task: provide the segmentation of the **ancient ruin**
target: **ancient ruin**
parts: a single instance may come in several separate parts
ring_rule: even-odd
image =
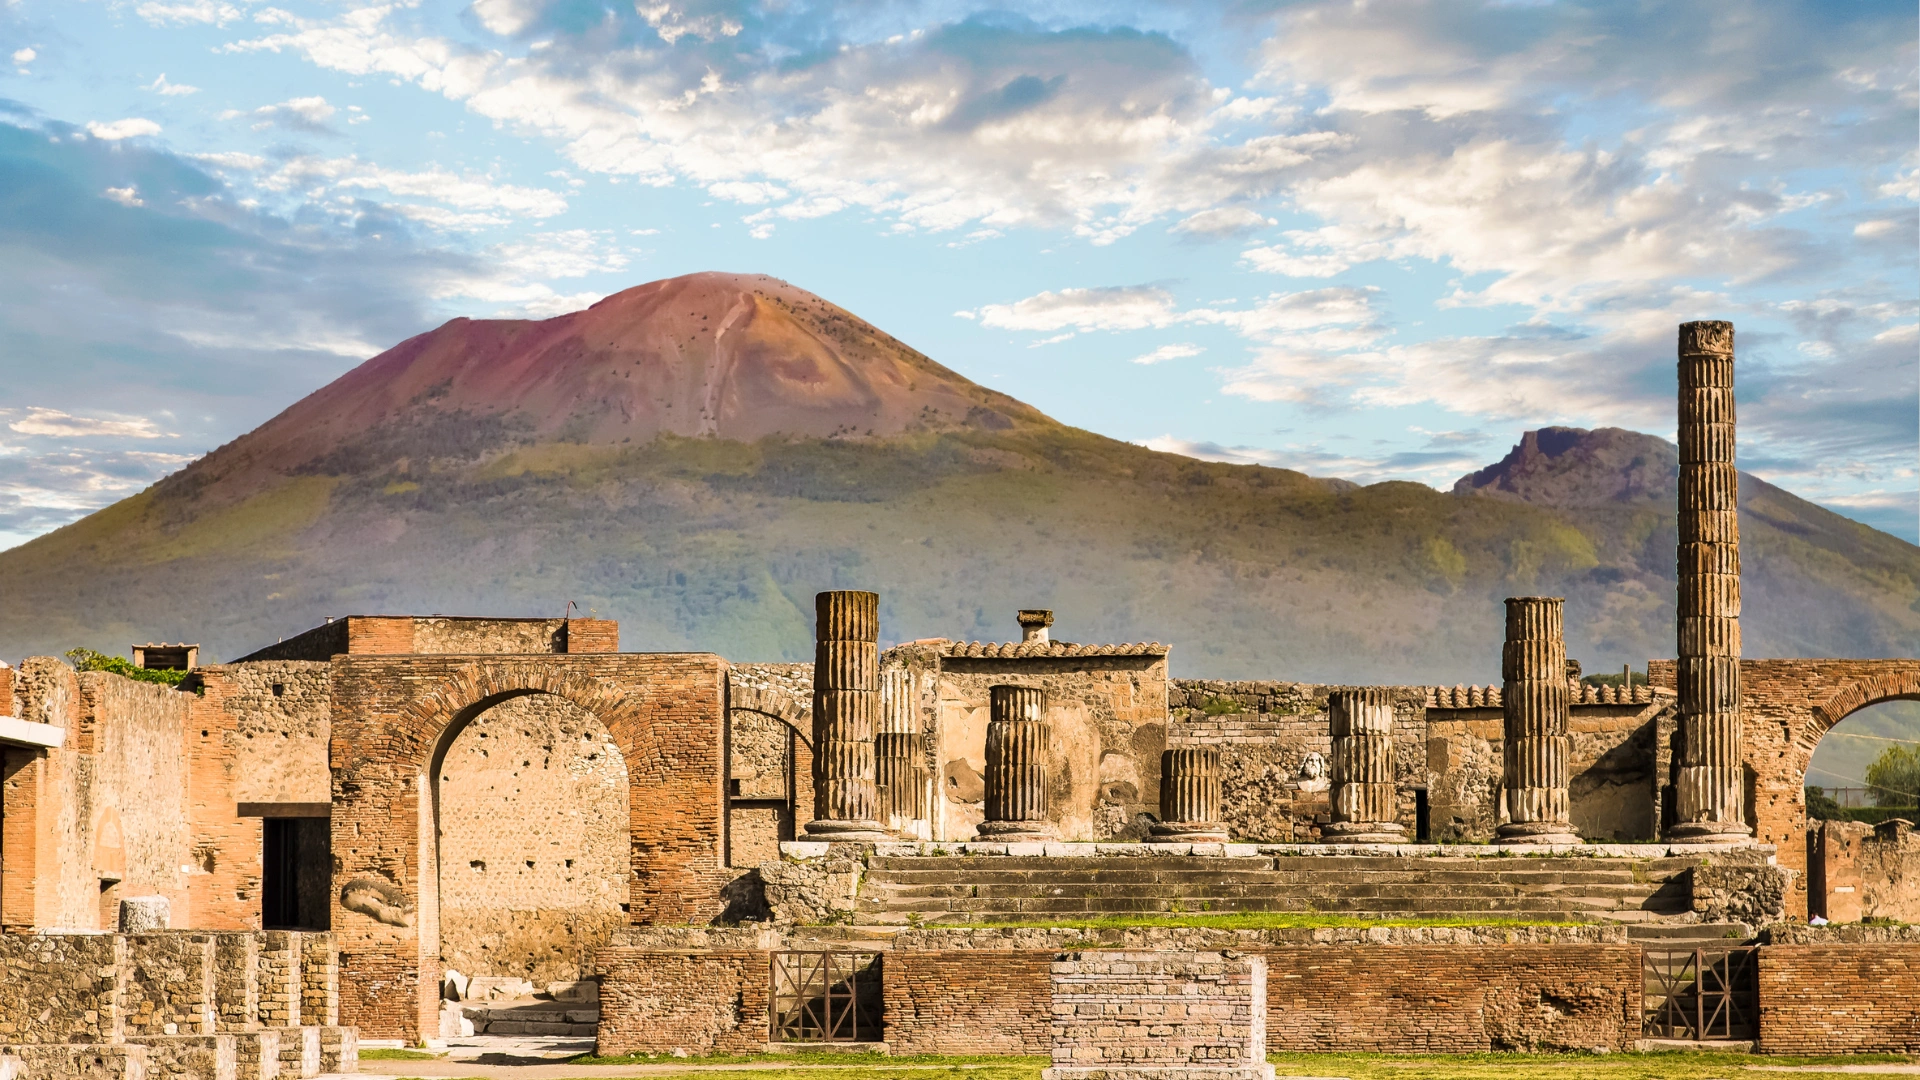
[[[1353,686],[1174,679],[1167,645],[1059,641],[1053,611],[1020,610],[1018,641],[966,643],[883,626],[875,592],[820,592],[813,665],[734,662],[716,655],[623,653],[611,620],[341,617],[226,664],[196,664],[177,688],[30,657],[0,676],[0,964],[10,980],[91,980],[44,1015],[0,994],[0,1059],[22,1076],[58,1075],[76,1055],[212,1078],[348,1069],[359,1041],[589,1033],[602,1053],[748,1051],[793,1041],[884,1043],[893,1053],[1052,1053],[1059,1077],[1134,1067],[1178,1071],[1191,1048],[1223,1075],[1262,1075],[1258,1049],[1626,1049],[1656,1030],[1680,1039],[1745,1039],[1777,1052],[1920,1051],[1920,937],[1860,918],[1915,919],[1920,840],[1907,825],[1808,824],[1802,788],[1814,745],[1841,718],[1881,700],[1920,700],[1920,660],[1741,660],[1730,324],[1680,327],[1681,494],[1677,658],[1649,661],[1649,684],[1584,684],[1566,656],[1559,599],[1509,598],[1499,686]],[[1205,979],[1226,1019],[1176,1045],[1143,1028],[1110,1045],[1089,1042],[1070,1018],[1131,955],[1154,980]],[[1680,953],[1742,975],[1724,1029],[1689,1030],[1656,976]],[[1415,925],[1223,930],[1191,916],[1255,910],[1405,920]],[[156,958],[192,988],[155,997]],[[1121,913],[1142,924],[1088,929],[1059,924]],[[148,646],[149,663],[176,663],[183,646]]]

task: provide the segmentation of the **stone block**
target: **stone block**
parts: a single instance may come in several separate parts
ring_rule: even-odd
[[[147,1080],[149,1051],[144,1045],[123,1044],[26,1044],[0,1045],[0,1076],[9,1075],[3,1070],[12,1069],[13,1080]]]
[[[324,1073],[350,1073],[358,1070],[358,1033],[356,1028],[329,1025],[320,1027],[321,1068]]]
[[[272,1080],[282,1075],[281,1052],[281,1028],[264,1028],[234,1034],[236,1050],[236,1068],[238,1080]]]
[[[127,1043],[146,1047],[148,1054],[146,1077],[152,1080],[237,1080],[236,1036],[232,1034],[184,1034],[180,1035],[147,1035],[130,1037]]]
[[[321,1044],[321,1028],[316,1026],[282,1028],[280,1050],[281,1076],[289,1078],[308,1078],[316,1076],[321,1072],[322,1051]]]
[[[118,931],[124,934],[138,934],[170,928],[170,900],[163,896],[142,896],[123,899],[120,903],[118,914]]]

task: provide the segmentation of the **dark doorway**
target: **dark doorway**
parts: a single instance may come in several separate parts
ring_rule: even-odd
[[[1422,843],[1431,842],[1429,793],[1427,789],[1415,789],[1415,841]]]
[[[263,819],[263,927],[269,929],[330,930],[331,871],[330,824],[329,818],[268,818]]]

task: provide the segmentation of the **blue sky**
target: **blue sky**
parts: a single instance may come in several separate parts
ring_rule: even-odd
[[[1541,424],[1616,425],[1672,436],[1674,324],[1727,317],[1739,326],[1742,464],[1762,477],[1910,540],[1920,540],[1920,135],[1913,3],[1045,3],[1041,4],[433,0],[0,0],[0,546],[20,543],[129,493],[254,426],[372,354],[454,316],[549,317],[647,280],[707,269],[773,273],[853,310],[946,364],[1074,424],[1159,448],[1361,480],[1411,479],[1446,487]]]

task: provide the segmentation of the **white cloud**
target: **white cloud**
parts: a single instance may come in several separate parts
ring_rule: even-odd
[[[194,94],[199,92],[199,88],[190,85],[169,83],[165,74],[161,72],[152,83],[142,87],[143,90],[159,94],[163,96],[182,96]]]
[[[11,55],[11,60],[15,65],[24,67],[34,61],[38,55],[36,49],[32,47],[23,47],[14,51]]]
[[[147,418],[118,416],[106,418],[79,417],[51,408],[29,407],[24,418],[8,422],[10,431],[24,435],[58,437],[84,437],[107,436],[147,439],[172,436]]]
[[[1182,320],[1170,291],[1154,286],[1077,288],[1047,291],[1011,304],[991,304],[967,314],[986,326],[1001,329],[1048,332],[1071,328],[1078,330],[1135,330],[1170,326]]]
[[[501,183],[485,175],[459,174],[437,167],[416,171],[385,168],[355,157],[300,156],[289,160],[255,180],[263,191],[302,196],[311,201],[361,198],[380,192],[397,199],[430,200],[452,210],[411,203],[390,204],[394,211],[424,223],[462,230],[500,226],[522,218],[545,219],[566,211],[568,203],[564,194],[543,188]],[[262,160],[245,155],[202,157],[224,167],[259,170]]]
[[[124,187],[107,187],[104,192],[106,197],[124,206],[133,207],[140,207],[145,205],[144,201],[139,197],[137,187],[131,185]]]
[[[162,129],[158,123],[142,118],[128,118],[105,123],[94,121],[86,125],[87,132],[95,138],[111,141],[159,134]]]
[[[322,96],[304,96],[247,111],[229,110],[220,114],[221,119],[252,117],[252,130],[264,131],[274,127],[317,134],[338,134],[326,122],[339,111]]]
[[[1176,223],[1169,231],[1177,234],[1206,239],[1219,239],[1236,238],[1275,224],[1275,220],[1246,207],[1224,207],[1206,210],[1191,215]]]
[[[1262,272],[1281,274],[1289,276],[1320,278],[1336,276],[1350,268],[1351,263],[1338,256],[1290,253],[1280,248],[1268,246],[1249,249],[1242,253],[1242,258],[1251,269]]]
[[[193,0],[171,3],[149,0],[135,6],[136,14],[149,23],[158,26],[172,26],[194,24],[210,24],[223,26],[243,17],[244,13],[239,6],[214,0]]]
[[[1149,365],[1169,360],[1186,358],[1199,355],[1205,351],[1201,346],[1185,343],[1162,345],[1149,352],[1133,358],[1131,362],[1144,365]]]

